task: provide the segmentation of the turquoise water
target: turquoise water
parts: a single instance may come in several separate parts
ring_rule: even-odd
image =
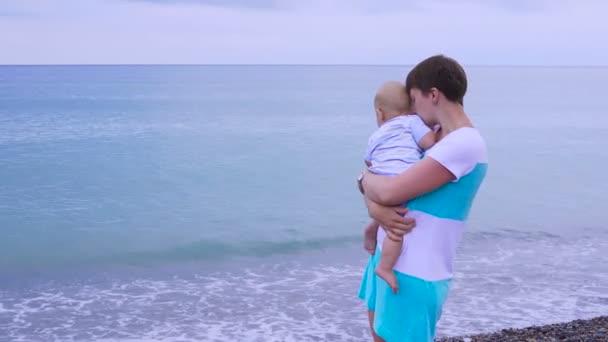
[[[54,67],[0,67],[0,315],[0,336],[11,336],[10,340],[88,340],[92,339],[153,340],[356,340],[367,335],[363,305],[354,299],[365,258],[359,243],[366,214],[353,180],[363,166],[364,146],[375,125],[371,101],[377,85],[388,79],[403,80],[409,67],[201,66],[58,66]],[[608,311],[608,233],[605,226],[608,185],[604,178],[608,149],[608,106],[603,100],[608,68],[469,68],[470,87],[465,106],[489,144],[490,170],[471,213],[470,224],[456,265],[459,272],[438,333],[447,335],[591,316]],[[304,321],[307,331],[296,328]]]

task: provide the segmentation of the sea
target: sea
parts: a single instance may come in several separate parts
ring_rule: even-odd
[[[384,80],[403,81],[412,66],[0,66],[0,341],[371,341],[364,304],[356,298],[367,255],[362,246],[363,228],[369,218],[354,180],[364,167],[363,156],[368,137],[376,129],[373,107],[374,92]],[[608,136],[607,67],[478,67],[466,67],[470,83],[464,107],[488,143],[490,169],[476,199],[455,264],[455,275],[437,332],[438,338],[608,315]]]

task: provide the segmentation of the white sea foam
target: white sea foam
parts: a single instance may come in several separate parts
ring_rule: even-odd
[[[236,263],[224,269],[197,273],[196,268],[168,277],[149,276],[81,284],[50,285],[35,290],[2,292],[0,299],[0,335],[15,341],[25,340],[178,341],[358,341],[369,338],[364,305],[356,297],[364,261],[361,253],[319,252],[281,258],[250,259],[250,263]],[[593,317],[608,311],[608,273],[600,271],[605,267],[606,243],[596,239],[566,240],[548,237],[524,239],[514,236],[465,242],[458,261],[458,272],[438,330],[439,336],[456,335]]]

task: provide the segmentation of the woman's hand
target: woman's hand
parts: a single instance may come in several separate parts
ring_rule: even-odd
[[[414,219],[402,217],[408,212],[409,209],[398,206],[390,207],[381,205],[366,198],[366,203],[368,208],[368,212],[371,217],[380,223],[381,227],[386,231],[388,237],[396,241],[401,241],[404,235],[410,232],[415,227],[416,223]]]

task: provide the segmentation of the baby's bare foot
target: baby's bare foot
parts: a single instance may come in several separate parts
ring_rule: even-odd
[[[387,270],[379,267],[377,267],[375,273],[381,278],[386,281],[389,286],[394,292],[396,295],[397,293],[399,288],[398,287],[398,283],[395,275],[392,269]]]
[[[374,254],[377,242],[376,237],[376,232],[373,230],[368,229],[365,231],[364,238],[364,249],[370,253],[370,254]]]

